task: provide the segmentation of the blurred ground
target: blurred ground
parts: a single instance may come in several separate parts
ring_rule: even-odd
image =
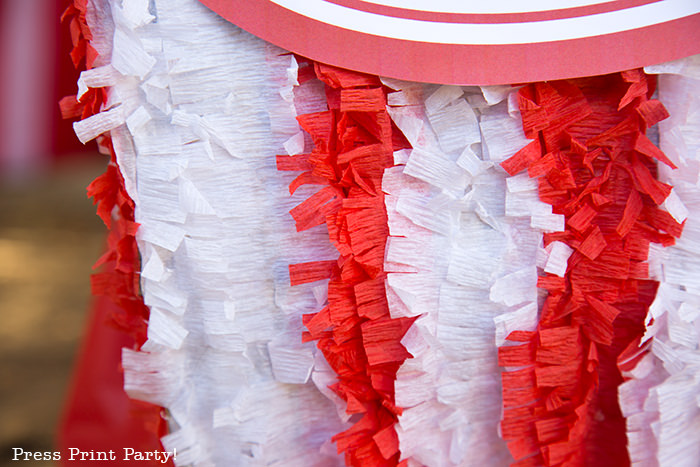
[[[106,168],[107,157],[96,154],[86,158],[68,158],[49,172],[21,182],[0,184],[0,466],[20,464],[10,461],[13,446],[35,451],[52,451],[55,430],[71,373],[73,359],[82,334],[89,302],[91,266],[101,254],[106,231],[85,193],[85,187]],[[20,462],[25,467],[36,465],[51,467],[51,462]]]

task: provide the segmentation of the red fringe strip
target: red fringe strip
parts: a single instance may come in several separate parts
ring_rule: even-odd
[[[76,69],[91,69],[98,55],[97,51],[89,44],[92,36],[86,20],[87,6],[88,0],[73,0],[61,16],[61,21],[69,25],[73,48],[70,55]],[[79,102],[75,95],[64,97],[59,103],[63,119],[84,119],[100,112],[103,103],[107,97],[107,88],[90,88]]]
[[[534,141],[501,165],[511,176],[526,168],[530,176],[538,178],[540,199],[553,206],[553,212],[566,216],[566,232],[544,234],[545,245],[561,240],[573,249],[564,279],[547,273],[539,279],[538,286],[548,291],[536,332],[514,332],[508,337],[512,344],[499,349],[499,365],[510,368],[502,373],[504,413],[501,429],[517,466],[628,465],[625,424],[617,402],[617,386],[623,381],[616,362],[627,347],[636,348],[645,329],[644,318],[659,283],[649,280],[647,263],[649,242],[671,245],[684,227],[659,207],[672,188],[656,179],[656,160],[673,166],[664,154],[645,136],[646,129],[669,115],[658,100],[650,99],[656,83],[639,69],[601,77],[531,84],[520,89],[519,100],[525,134]]]
[[[347,403],[347,413],[355,415],[353,427],[332,437],[340,452],[344,452],[347,465],[359,466],[396,466],[399,458],[398,439],[394,427],[401,409],[394,405],[394,383],[399,366],[410,355],[399,342],[414,319],[391,319],[385,293],[383,264],[388,227],[381,182],[384,169],[393,165],[393,150],[409,147],[403,136],[394,128],[386,111],[386,91],[376,77],[315,63],[300,69],[300,79],[318,78],[326,84],[328,111],[298,116],[299,125],[311,136],[315,146],[311,154],[291,157],[278,156],[278,169],[283,170],[307,170],[290,185],[291,192],[301,183],[328,185],[290,211],[299,231],[326,223],[330,239],[340,253],[338,261],[303,263],[289,266],[292,285],[328,278],[328,306],[317,313],[304,315],[304,323],[309,331],[303,334],[303,341],[315,340],[340,381],[331,388]]]
[[[91,280],[92,294],[98,296],[106,296],[119,307],[120,312],[112,315],[113,319],[119,327],[132,335],[139,346],[145,342],[147,337],[147,321],[150,313],[140,293],[140,258],[135,237],[138,225],[134,220],[134,203],[125,191],[123,179],[116,162],[116,157],[110,140],[107,136],[102,143],[110,149],[110,162],[105,173],[96,178],[87,188],[87,194],[97,206],[97,212],[109,230],[107,250],[94,266],[94,268],[102,267],[100,272],[93,274]]]
[[[128,333],[139,347],[146,341],[149,312],[140,293],[140,258],[135,236],[138,226],[134,219],[134,203],[126,191],[109,133],[99,136],[100,147],[109,150],[110,160],[105,173],[96,178],[87,188],[87,194],[97,206],[97,213],[109,230],[107,251],[93,267],[102,269],[91,277],[92,295],[107,297],[119,310],[111,313],[112,320],[119,328]],[[92,36],[86,21],[87,0],[74,0],[63,13],[61,20],[70,26],[73,48],[71,54],[75,68],[91,69],[98,55],[90,43]],[[64,97],[59,104],[64,118],[86,118],[99,112],[107,96],[107,88],[88,89],[79,102],[75,96]],[[165,421],[161,416],[161,408],[150,404],[132,401],[131,408],[139,421],[160,437],[168,431]],[[119,433],[125,439],[129,439],[130,433]]]
[[[93,275],[91,282],[93,295],[106,296],[119,307],[121,313],[115,315],[114,319],[119,326],[134,336],[139,345],[146,341],[147,333],[147,321],[149,313],[140,294],[140,260],[135,236],[138,225],[134,220],[134,203],[126,192],[123,179],[118,167],[110,136],[106,134],[100,136],[100,145],[110,151],[110,161],[105,173],[93,181],[87,188],[87,194],[97,206],[97,213],[109,229],[108,250],[97,262],[93,268],[102,267],[102,271]],[[85,69],[91,69],[98,54],[90,44],[92,36],[86,21],[87,0],[74,0],[73,4],[68,6],[62,16],[62,21],[69,24],[73,46],[71,56],[77,69],[83,63]],[[78,102],[75,96],[67,96],[61,100],[60,105],[64,118],[86,118],[99,112],[107,94],[107,88],[90,89]]]

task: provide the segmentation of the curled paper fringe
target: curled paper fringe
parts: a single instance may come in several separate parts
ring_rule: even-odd
[[[650,266],[651,272],[661,285],[646,317],[646,332],[641,345],[619,364],[627,381],[620,386],[619,401],[626,420],[629,456],[633,466],[694,466],[700,456],[700,373],[698,343],[700,339],[698,312],[700,305],[700,265],[697,261],[700,245],[697,223],[700,216],[700,192],[698,188],[700,135],[700,57],[696,56],[646,69],[648,73],[658,73],[659,97],[672,116],[659,124],[660,146],[678,171],[660,168],[660,179],[674,187],[663,206],[677,223],[685,221],[683,235],[677,243],[663,251],[654,247]]]
[[[508,177],[497,164],[528,142],[521,135],[518,111],[508,106],[516,91],[509,86],[484,88],[428,85],[384,79],[385,85],[397,91],[389,94],[389,112],[414,149],[395,152],[395,166],[385,170],[383,182],[390,234],[386,255],[387,291],[391,316],[418,318],[402,341],[414,358],[405,362],[399,370],[396,383],[396,403],[404,408],[397,427],[403,460],[415,466],[504,465],[513,460],[498,433],[502,402],[497,363],[497,342],[504,340],[507,330],[535,324],[537,318],[536,255],[543,234],[530,226],[532,214],[542,211],[534,186],[524,187]]]
[[[656,179],[656,161],[674,166],[645,135],[647,129],[668,115],[658,101],[651,99],[655,81],[638,69],[602,77],[531,84],[521,89],[518,96],[525,135],[534,141],[501,164],[512,176],[527,168],[529,177],[537,179],[540,199],[553,207],[553,212],[566,216],[565,230],[544,235],[544,244],[550,255],[537,285],[548,292],[536,331],[515,331],[508,336],[509,345],[499,348],[499,364],[507,370],[502,374],[504,409],[501,431],[518,466],[535,465],[626,465],[629,461],[626,451],[619,448],[626,444],[624,420],[617,404],[617,386],[623,381],[616,363],[627,348],[637,346],[644,332],[643,318],[659,283],[649,279],[648,262],[649,243],[672,245],[684,226],[658,207],[668,196],[672,188]],[[552,257],[558,250],[556,264],[549,268]],[[562,278],[561,262],[569,262]]]
[[[289,186],[292,193],[299,182],[326,185],[290,211],[300,232],[322,225],[327,228],[330,241],[341,255],[335,262],[309,262],[290,266],[291,284],[297,284],[328,279],[327,302],[320,311],[303,316],[307,331],[302,338],[306,341],[315,340],[338,381],[329,387],[345,404],[345,413],[351,417],[352,427],[332,437],[348,465],[396,466],[399,458],[399,447],[394,425],[401,411],[394,403],[394,382],[397,370],[409,354],[400,342],[414,318],[391,318],[386,300],[384,262],[386,241],[388,233],[384,197],[381,187],[383,170],[393,164],[393,150],[408,147],[400,133],[393,127],[386,109],[386,94],[378,78],[314,63],[305,63],[299,73],[301,82],[318,79],[324,84],[327,110],[299,114],[298,122],[314,143],[310,154],[278,157],[279,170],[306,170]]]

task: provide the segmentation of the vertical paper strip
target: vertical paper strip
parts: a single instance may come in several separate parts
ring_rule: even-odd
[[[628,346],[638,344],[644,332],[644,317],[659,284],[650,279],[647,262],[650,243],[672,245],[683,226],[658,206],[666,200],[672,188],[656,179],[658,161],[674,166],[645,135],[647,129],[665,115],[663,111],[650,115],[643,111],[650,107],[662,108],[652,97],[656,81],[637,69],[602,77],[534,84],[523,87],[518,95],[525,133],[533,142],[501,165],[513,175],[527,168],[529,177],[537,179],[540,199],[550,205],[554,213],[565,215],[565,228],[543,236],[548,257],[537,285],[547,291],[536,332],[515,331],[508,336],[509,345],[499,348],[499,364],[507,369],[503,375],[504,417],[500,428],[518,465],[628,465],[627,452],[619,447],[626,445],[625,422],[617,402],[617,391],[622,379],[616,360]]]
[[[497,342],[505,339],[505,329],[537,325],[536,256],[542,235],[540,230],[530,227],[532,215],[541,209],[535,186],[512,179],[497,165],[529,142],[523,135],[518,111],[508,107],[518,90],[507,86],[485,88],[431,85],[384,79],[385,85],[397,91],[389,94],[389,113],[410,142],[413,149],[395,152],[395,166],[385,170],[383,182],[390,230],[386,261],[389,307],[393,317],[418,317],[402,342],[415,358],[406,361],[398,371],[396,386],[396,403],[404,408],[397,427],[402,456],[412,466],[506,465],[512,459],[498,433],[502,402],[497,362]]]
[[[330,466],[342,461],[334,451],[324,447],[332,435],[343,428],[341,421],[327,415],[334,408],[309,380],[316,361],[314,345],[299,342],[303,313],[317,304],[318,298],[310,288],[291,292],[287,265],[315,236],[300,240],[285,213],[292,205],[285,190],[292,177],[276,171],[274,155],[293,145],[300,132],[290,94],[297,77],[294,57],[227,23],[194,0],[127,2],[92,0],[78,14],[75,26],[79,32],[84,20],[94,20],[99,32],[92,30],[92,44],[99,53],[91,70],[80,75],[79,98],[89,99],[92,87],[109,86],[109,92],[99,94],[94,113],[75,125],[81,140],[88,140],[108,130],[112,142],[114,160],[109,172],[90,187],[103,200],[98,212],[109,220],[113,203],[130,207],[131,222],[123,227],[128,241],[116,241],[106,261],[115,261],[120,275],[140,259],[140,271],[135,267],[130,285],[145,316],[138,316],[143,344],[138,351],[126,347],[122,353],[126,391],[134,398],[166,407],[170,433],[162,439],[165,450],[177,450],[176,465],[248,464]],[[120,293],[126,285],[99,275],[95,287]],[[74,113],[81,109],[68,100],[63,107]],[[316,247],[315,252],[328,258],[328,248]],[[116,179],[124,180],[117,190]]]
[[[143,449],[163,449],[156,437],[162,436],[167,429],[160,407],[127,399],[121,386],[122,378],[117,366],[103,368],[106,386],[117,383],[118,387],[97,387],[102,391],[99,398],[90,393],[93,370],[89,366],[106,362],[98,362],[90,355],[109,356],[110,362],[120,350],[109,346],[121,342],[131,342],[140,347],[146,340],[146,324],[149,314],[139,290],[140,262],[136,239],[137,225],[134,218],[135,203],[127,192],[109,131],[113,125],[105,125],[101,112],[108,98],[109,86],[115,83],[113,75],[90,83],[79,96],[67,96],[59,102],[63,118],[82,118],[73,125],[82,142],[97,137],[100,151],[109,155],[109,162],[105,173],[96,178],[87,188],[87,194],[97,206],[97,213],[108,229],[107,250],[94,266],[100,270],[91,277],[92,294],[104,297],[95,304],[95,315],[117,324],[121,331],[129,334],[128,338],[98,329],[109,324],[95,322],[90,329],[109,338],[105,340],[87,338],[87,346],[81,359],[70,404],[59,437],[64,448],[79,445],[85,449],[98,449],[111,443],[113,448],[134,446]],[[70,28],[73,48],[71,54],[75,67],[83,70],[81,76],[99,74],[99,69],[109,55],[109,50],[101,47],[99,51],[92,44],[99,46],[108,40],[110,17],[97,17],[95,4],[82,1],[73,1],[62,15],[62,22]],[[85,421],[81,405],[84,400],[93,401],[96,406],[90,408],[90,413],[105,412],[100,416],[116,424],[105,428],[103,436],[91,431],[91,427],[103,420],[99,416]],[[111,414],[110,412],[125,409],[130,413]],[[115,398],[105,399],[104,389]]]
[[[399,447],[394,425],[401,410],[395,405],[394,388],[396,372],[403,361],[410,356],[400,341],[414,318],[392,318],[387,305],[384,266],[385,248],[388,231],[382,181],[383,170],[393,164],[393,151],[407,146],[400,133],[394,129],[386,109],[386,95],[379,78],[309,62],[300,71],[300,81],[320,79],[325,89],[327,110],[300,114],[298,120],[314,144],[310,154],[278,158],[279,169],[306,169],[289,188],[292,193],[298,184],[308,183],[326,185],[290,211],[299,232],[325,225],[331,242],[340,254],[336,262],[310,262],[289,266],[292,284],[328,279],[327,302],[317,313],[309,313],[303,318],[308,331],[304,333],[304,341],[314,340],[338,379],[330,388],[343,401],[347,416],[354,416],[352,427],[332,437],[339,452],[345,453],[346,465],[394,466],[399,462]]]
[[[684,224],[683,235],[676,244],[663,250],[652,245],[650,259],[650,274],[661,283],[646,318],[646,330],[641,347],[632,349],[620,365],[627,380],[620,388],[619,401],[627,422],[628,449],[632,466],[694,466],[700,456],[700,370],[698,356],[700,302],[699,223],[700,215],[700,192],[698,188],[700,135],[700,57],[694,57],[646,68],[645,72],[659,75],[659,99],[668,110],[670,117],[659,124],[660,147],[678,170],[670,170],[661,165],[659,179],[674,186],[663,207],[674,220]],[[642,114],[652,116],[659,112],[658,106],[647,105]]]

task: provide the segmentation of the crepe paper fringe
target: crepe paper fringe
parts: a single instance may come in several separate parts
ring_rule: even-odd
[[[101,152],[109,154],[110,158],[105,173],[97,177],[87,188],[87,194],[97,206],[97,213],[108,229],[107,250],[93,267],[100,270],[91,277],[92,294],[105,297],[117,306],[111,314],[111,319],[122,330],[132,336],[139,347],[146,339],[146,331],[149,312],[140,293],[140,260],[135,237],[138,226],[134,219],[134,203],[126,191],[109,132],[97,135]],[[77,69],[83,68],[83,74],[89,74],[100,59],[99,53],[90,43],[95,39],[88,21],[89,7],[87,0],[74,0],[63,13],[61,21],[70,28],[73,47],[71,54],[74,65]],[[63,119],[81,118],[83,121],[101,112],[108,97],[108,87],[101,86],[84,89],[81,96],[66,96],[60,103]],[[130,407],[135,411],[134,416],[141,420],[144,426],[159,436],[165,435],[167,428],[165,421],[161,415],[161,406],[143,404]],[[98,26],[98,35],[102,32]]]
[[[90,86],[108,86],[100,111],[76,124],[76,133],[85,142],[108,130],[117,163],[90,188],[101,200],[99,211],[106,215],[112,198],[121,201],[128,194],[136,223],[129,224],[129,240],[138,242],[138,253],[119,242],[109,261],[141,260],[140,280],[132,282],[135,293],[140,287],[150,312],[141,350],[123,349],[125,390],[133,397],[167,408],[171,433],[161,439],[166,450],[177,449],[176,465],[338,465],[343,461],[325,442],[345,425],[327,414],[334,406],[308,380],[317,360],[313,344],[298,343],[304,312],[312,310],[320,300],[312,287],[290,289],[287,268],[306,249],[322,259],[332,259],[331,247],[319,247],[319,233],[300,239],[284,215],[293,205],[284,190],[293,178],[278,173],[272,156],[287,147],[293,148],[301,133],[292,101],[297,66],[293,57],[236,28],[194,0],[143,1],[90,0],[82,11],[89,25],[94,20],[100,31],[91,28],[96,56],[93,68],[81,74],[78,97],[87,98]],[[121,192],[110,189],[119,176],[123,181]]]
[[[93,37],[87,21],[88,0],[74,0],[66,9],[61,17],[61,22],[69,28],[73,47],[70,54],[74,65],[76,69],[90,70],[94,68],[95,62],[100,56],[91,44]],[[77,118],[84,119],[100,112],[102,104],[106,99],[106,87],[91,86],[78,100],[78,95],[66,96],[59,103],[63,119],[69,119]]]
[[[537,325],[536,260],[543,233],[531,226],[533,214],[546,212],[531,183],[508,178],[498,164],[529,142],[523,135],[518,110],[512,106],[517,91],[510,86],[476,87],[439,86],[382,79],[385,85],[397,91],[389,94],[389,115],[411,143],[412,149],[394,153],[395,166],[385,170],[383,182],[390,229],[386,260],[389,308],[393,317],[418,317],[402,341],[414,358],[405,362],[399,370],[396,383],[396,401],[403,409],[397,428],[403,460],[414,466],[507,465],[512,459],[503,440],[497,436],[502,404],[497,362],[497,344],[509,333],[504,330]]]
[[[290,211],[299,232],[322,225],[327,228],[330,241],[341,255],[334,263],[313,261],[290,266],[291,284],[328,279],[327,303],[320,311],[304,315],[304,323],[308,331],[303,334],[304,341],[315,341],[338,379],[330,388],[345,404],[345,412],[351,417],[352,427],[332,437],[339,453],[345,453],[345,464],[357,466],[396,466],[399,459],[399,447],[394,425],[401,411],[394,403],[394,382],[399,365],[410,356],[400,342],[414,318],[391,318],[386,300],[384,262],[386,241],[388,233],[384,196],[381,189],[383,170],[393,164],[393,150],[408,147],[400,133],[394,129],[386,109],[386,92],[378,78],[310,62],[300,69],[300,82],[318,79],[325,85],[327,110],[299,114],[298,121],[314,142],[311,153],[277,158],[280,170],[306,170],[296,180],[325,186]],[[296,189],[296,181],[290,185],[290,193]]]
[[[566,231],[544,234],[544,246],[552,251],[537,286],[547,291],[537,331],[515,331],[507,337],[511,345],[499,348],[499,364],[507,369],[502,375],[504,407],[501,433],[518,465],[627,465],[629,461],[626,450],[625,422],[617,402],[617,390],[622,378],[616,362],[627,349],[637,347],[644,332],[644,316],[655,295],[658,283],[650,279],[647,261],[650,243],[672,246],[684,226],[658,206],[668,198],[672,188],[656,179],[656,161],[675,166],[645,135],[647,129],[668,115],[661,104],[652,98],[655,80],[637,69],[602,77],[534,84],[523,87],[518,94],[524,130],[531,143],[501,164],[512,176],[527,168],[529,176],[537,179],[540,199],[566,218]],[[556,252],[555,265],[548,266]],[[565,272],[561,263],[569,261]]]
[[[700,55],[644,69],[648,73],[658,74],[659,98],[672,116],[659,124],[660,147],[679,171],[660,166],[659,179],[673,186],[673,190],[664,203],[664,207],[676,222],[684,223],[683,237],[674,245],[662,250],[653,245],[650,257],[650,272],[661,284],[646,317],[646,332],[641,346],[620,363],[626,382],[621,385],[619,395],[622,412],[626,418],[629,455],[632,465],[648,467],[695,466],[700,458],[700,352],[697,345],[700,340],[700,281],[700,264],[697,257],[700,252],[699,222],[700,216],[700,191],[698,187],[700,165]]]
[[[91,277],[92,294],[99,296],[105,296],[118,306],[120,312],[112,316],[119,327],[133,335],[139,347],[146,341],[149,312],[140,293],[140,261],[136,240],[138,225],[134,220],[134,203],[125,191],[124,184],[109,137],[105,137],[103,142],[110,150],[110,162],[105,173],[94,180],[88,187],[88,196],[92,198],[97,206],[97,212],[109,230],[107,241],[107,251],[97,262],[94,267],[102,267],[102,271],[95,274]]]
[[[97,213],[109,231],[107,252],[95,263],[94,268],[101,267],[102,271],[92,276],[92,294],[107,297],[121,310],[112,317],[122,329],[132,334],[140,345],[146,338],[146,321],[148,317],[148,311],[139,292],[139,272],[140,264],[135,236],[138,225],[134,221],[134,202],[125,191],[123,178],[120,172],[112,145],[111,136],[107,133],[101,133],[94,136],[100,138],[100,148],[111,156],[106,172],[94,180],[87,188],[87,193],[97,206]],[[70,26],[73,48],[71,54],[75,68],[92,69],[99,55],[89,42],[94,39],[87,21],[88,1],[75,0],[64,12],[61,19]],[[60,104],[63,117],[67,119],[79,117],[84,120],[100,113],[107,99],[107,87],[89,88],[80,98],[69,96],[62,99]]]

